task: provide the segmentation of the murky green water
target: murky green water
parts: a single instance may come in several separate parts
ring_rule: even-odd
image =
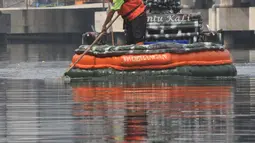
[[[5,48],[1,48],[0,53],[0,137],[0,142],[49,143],[91,143],[96,142],[100,143],[109,142],[155,142],[159,143],[168,142],[201,142],[230,143],[255,142],[255,59],[255,54],[253,50],[233,50],[232,52],[237,66],[238,76],[233,79],[200,79],[173,77],[152,77],[148,78],[144,77],[126,80],[102,80],[79,82],[68,84],[63,83],[59,78],[67,68],[75,49],[78,45],[20,45],[9,45]]]

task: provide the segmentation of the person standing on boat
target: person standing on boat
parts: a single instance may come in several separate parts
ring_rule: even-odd
[[[124,28],[126,37],[126,41],[128,45],[133,44],[142,45],[144,44],[146,28],[147,17],[146,12],[146,7],[142,0],[110,0],[110,1],[113,5],[107,15],[107,17],[102,27],[102,32],[105,31],[106,31],[106,26],[111,20],[115,12],[117,11],[119,15],[121,15],[124,21]]]

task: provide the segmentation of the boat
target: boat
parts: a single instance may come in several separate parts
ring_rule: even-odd
[[[89,48],[89,44],[82,44],[75,51],[70,66],[74,67],[63,75],[73,78],[99,77],[113,75],[117,76],[130,75],[173,75],[207,77],[219,77],[223,76],[232,77],[237,75],[237,70],[233,63],[232,55],[222,42],[222,36],[221,32],[206,31],[202,18],[201,13],[183,13],[175,9],[169,12],[169,6],[166,11],[158,10],[151,10],[149,6],[147,14],[147,23],[145,41],[144,45],[117,45],[105,44],[105,42],[99,42],[95,45],[83,55],[84,52]],[[75,63],[79,58],[79,62]]]

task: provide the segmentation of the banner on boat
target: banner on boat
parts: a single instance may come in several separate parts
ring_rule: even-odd
[[[171,61],[170,54],[166,53],[167,54],[161,54],[145,55],[127,55],[121,56],[122,60],[122,64],[128,66],[144,65],[155,64],[155,65],[160,64],[169,64],[170,59]]]
[[[148,15],[147,20],[148,23],[162,23],[177,22],[182,22],[191,21],[191,15],[187,14],[151,14],[153,15]]]
[[[150,23],[163,23],[180,22],[187,22],[199,20],[202,17],[198,14],[148,14],[147,18],[147,22]]]

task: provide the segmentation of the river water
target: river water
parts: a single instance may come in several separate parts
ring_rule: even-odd
[[[160,77],[140,78],[125,80],[102,80],[78,82],[67,84],[63,82],[60,78],[70,63],[74,50],[80,45],[40,44],[13,44],[0,48],[0,131],[0,142],[49,143],[93,143],[116,142],[120,143],[133,141],[134,142],[155,142],[159,143],[168,142],[199,142],[203,143],[207,142],[228,143],[255,142],[255,50],[231,50],[238,72],[238,76],[233,79],[207,79],[172,77]]]

